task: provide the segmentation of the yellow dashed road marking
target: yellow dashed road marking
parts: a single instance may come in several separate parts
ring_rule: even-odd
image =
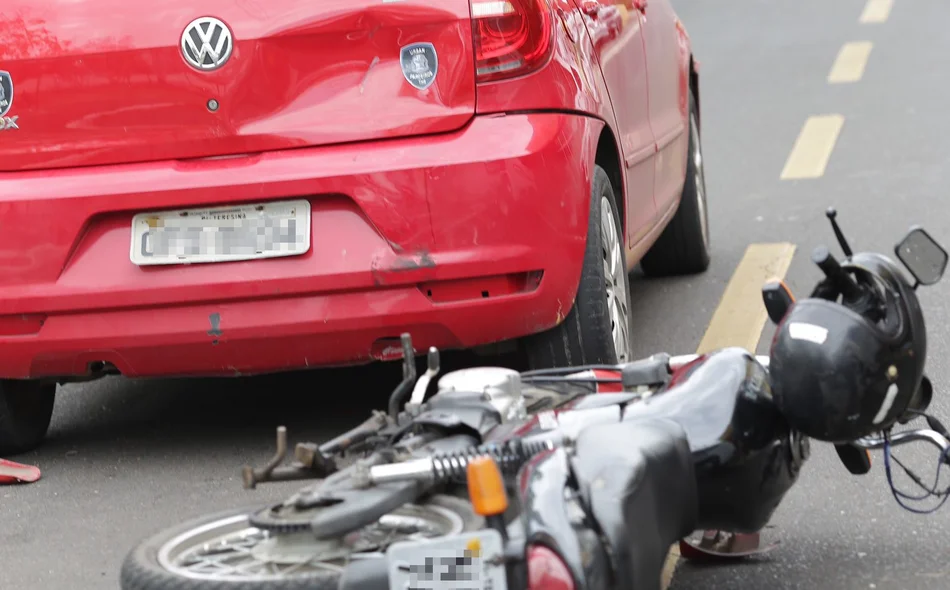
[[[661,590],[667,590],[671,584],[677,566],[679,562],[680,554],[678,544],[674,544],[667,555],[662,572],[661,579]]]
[[[701,354],[726,346],[740,346],[754,352],[768,316],[762,299],[761,288],[765,282],[772,278],[784,278],[795,252],[795,245],[788,243],[762,243],[748,246],[743,257],[734,272],[700,343],[697,352]]]
[[[844,116],[836,114],[808,117],[792,149],[781,175],[781,179],[818,178],[824,174],[828,161],[833,150],[844,121]]]
[[[861,15],[859,21],[862,24],[873,24],[886,22],[889,16],[893,4],[893,0],[868,0],[864,10]]]
[[[626,25],[630,17],[628,9],[622,4],[617,4],[616,6],[619,11],[621,15],[622,25]]]
[[[857,82],[862,78],[873,44],[868,41],[847,42],[840,50],[829,74],[827,79],[830,84]]]
[[[755,352],[768,316],[761,297],[761,286],[772,278],[784,279],[795,252],[795,245],[788,243],[759,243],[748,246],[726,287],[718,306],[697,349],[698,354],[729,346],[739,346]],[[667,590],[671,584],[680,556],[678,544],[674,544],[669,551],[662,571],[661,588]]]

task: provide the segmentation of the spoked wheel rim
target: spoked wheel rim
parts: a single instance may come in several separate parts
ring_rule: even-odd
[[[601,222],[602,248],[608,313],[611,324],[612,341],[618,362],[626,362],[629,357],[629,299],[626,280],[626,269],[624,252],[618,236],[618,232],[612,205],[607,197],[601,197]]]
[[[709,230],[704,173],[704,165],[700,140],[697,123],[694,115],[690,114],[690,119],[691,141],[693,148],[691,156],[693,160],[694,170],[694,183],[701,228],[701,232],[703,243],[708,249],[709,243]]]
[[[293,577],[311,577],[319,575],[341,573],[347,560],[359,553],[370,554],[398,541],[429,539],[463,532],[464,524],[462,518],[451,510],[433,505],[422,506],[407,505],[385,516],[375,523],[342,539],[319,540],[309,531],[277,534],[251,525],[247,514],[225,517],[187,531],[166,542],[158,551],[158,563],[167,571],[188,579],[239,582],[281,580]]]

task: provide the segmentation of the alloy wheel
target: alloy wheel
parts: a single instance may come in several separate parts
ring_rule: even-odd
[[[695,116],[690,114],[691,143],[693,147],[691,156],[693,160],[694,168],[694,183],[698,209],[700,218],[702,239],[705,247],[708,249],[709,245],[709,227],[706,198],[704,170],[704,165],[698,127]]]
[[[629,296],[627,287],[625,258],[619,235],[611,202],[606,196],[601,199],[601,228],[603,260],[608,312],[610,318],[613,343],[618,362],[626,362],[629,357],[630,342],[629,337]]]

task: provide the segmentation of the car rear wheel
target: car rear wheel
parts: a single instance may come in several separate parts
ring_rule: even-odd
[[[641,268],[648,277],[694,274],[704,272],[710,264],[710,243],[703,156],[695,100],[690,92],[688,157],[685,180],[679,207],[675,215],[656,242],[641,260]]]
[[[609,364],[628,361],[630,357],[629,306],[629,281],[625,260],[625,250],[621,222],[614,189],[605,170],[599,166],[594,166],[586,249],[581,278],[574,304],[562,323],[552,329],[524,339],[529,365],[534,369],[593,364]]]
[[[56,389],[56,383],[15,380],[0,381],[0,456],[9,456],[29,451],[39,446],[45,437],[50,423],[54,404]]]

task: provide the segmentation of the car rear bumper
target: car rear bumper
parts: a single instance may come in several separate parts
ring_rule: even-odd
[[[237,157],[9,174],[0,181],[0,270],[0,377],[61,377],[86,374],[97,363],[108,363],[127,376],[243,374],[363,362],[393,355],[401,332],[411,332],[417,349],[470,347],[518,337],[555,326],[570,310],[577,289],[585,247],[591,167],[601,122],[576,115],[541,113],[477,118],[457,133],[422,138],[293,150]],[[311,202],[311,249],[302,256],[256,261],[140,268],[129,260],[131,217],[141,211],[265,201],[306,197]]]

